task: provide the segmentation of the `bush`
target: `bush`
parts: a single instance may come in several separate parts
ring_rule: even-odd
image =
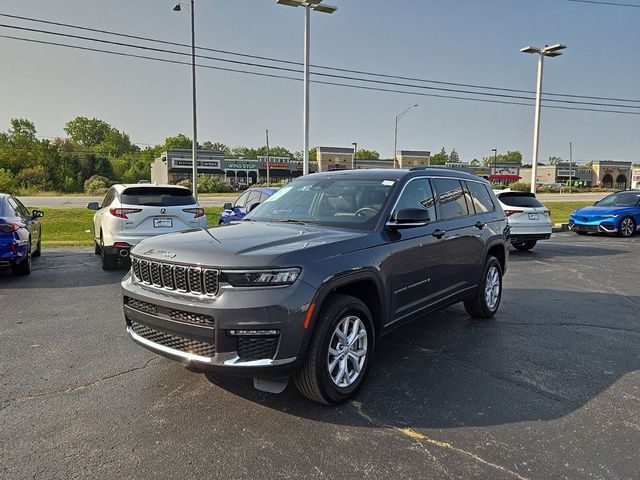
[[[18,186],[15,180],[14,176],[10,170],[6,169],[0,169],[0,193],[7,193],[12,194],[16,192]]]
[[[207,175],[198,175],[198,193],[225,193],[233,191],[230,185],[222,181],[218,177]],[[182,186],[191,189],[192,183],[190,179],[183,179],[176,184]]]
[[[43,166],[37,165],[38,166],[24,168],[17,174],[17,179],[22,186],[29,189],[45,189],[49,175]]]
[[[110,186],[110,181],[105,177],[97,175],[94,175],[84,182],[84,189],[87,193],[92,194],[100,194],[105,193]]]
[[[531,184],[523,182],[516,182],[509,185],[509,189],[516,191],[529,192],[531,189]]]

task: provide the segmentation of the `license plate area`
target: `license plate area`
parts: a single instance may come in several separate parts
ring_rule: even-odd
[[[154,228],[170,228],[173,226],[172,223],[172,219],[170,218],[154,218],[153,221]]]
[[[538,220],[539,218],[539,214],[537,213],[529,213],[528,215],[530,220]]]

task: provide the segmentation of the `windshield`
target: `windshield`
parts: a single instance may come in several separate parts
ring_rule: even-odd
[[[638,205],[640,198],[640,193],[636,192],[624,192],[622,193],[617,193],[606,197],[595,204],[596,206],[607,207],[630,207]]]
[[[194,205],[196,202],[190,190],[183,188],[159,187],[133,187],[125,189],[121,196],[121,203],[127,205],[156,206],[177,206]]]
[[[284,187],[255,208],[245,219],[255,221],[278,222],[297,222],[366,230],[374,227],[384,207],[395,182],[391,180],[350,179],[335,179],[319,178],[317,179],[299,179]]]

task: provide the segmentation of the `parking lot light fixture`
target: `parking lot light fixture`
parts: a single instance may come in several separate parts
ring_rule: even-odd
[[[303,175],[309,174],[309,92],[310,34],[310,14],[311,10],[322,13],[332,14],[336,11],[337,7],[330,5],[321,4],[322,0],[277,0],[277,4],[294,7],[305,7],[304,48],[304,73],[303,77],[304,81],[303,126]]]
[[[418,103],[410,106],[400,113],[395,117],[395,124],[394,147],[394,153],[393,151],[394,158],[393,165],[395,169],[397,166],[397,149],[398,127],[398,123],[401,118],[407,114],[409,110],[413,108],[418,106]]]
[[[536,190],[537,176],[537,165],[539,141],[540,112],[541,108],[541,99],[542,81],[544,57],[556,57],[562,55],[561,50],[565,49],[567,45],[559,44],[552,44],[541,48],[529,46],[522,48],[520,52],[531,54],[536,54],[539,56],[537,77],[536,100],[535,106],[534,131],[532,162],[531,193],[535,194]]]

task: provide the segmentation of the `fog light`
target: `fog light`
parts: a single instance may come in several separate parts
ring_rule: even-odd
[[[228,334],[232,336],[275,336],[279,334],[279,330],[272,329],[270,330],[228,330]]]

